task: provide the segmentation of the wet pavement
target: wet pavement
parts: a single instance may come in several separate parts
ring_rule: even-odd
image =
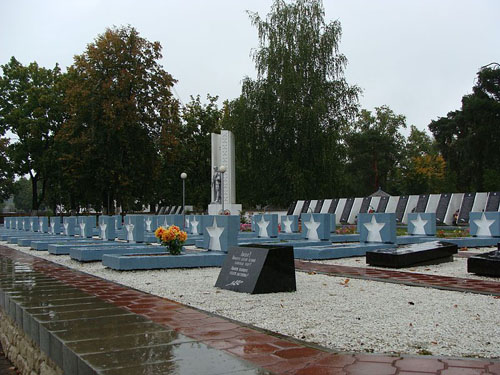
[[[500,374],[500,362],[491,360],[458,360],[430,357],[409,357],[357,354],[343,354],[271,333],[192,308],[173,301],[155,296],[61,266],[0,245],[0,307],[11,316],[21,328],[31,336],[49,356],[69,374],[228,374],[407,374]]]

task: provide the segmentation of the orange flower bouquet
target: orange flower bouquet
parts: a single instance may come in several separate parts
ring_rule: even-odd
[[[184,230],[183,232],[178,226],[172,225],[167,228],[161,226],[156,229],[155,233],[155,237],[158,238],[162,245],[167,247],[169,249],[169,253],[173,255],[180,255],[182,248],[182,246],[187,239],[187,234]]]

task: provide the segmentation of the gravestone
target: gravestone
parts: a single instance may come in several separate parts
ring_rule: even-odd
[[[296,285],[293,246],[281,246],[254,244],[248,244],[250,245],[236,246],[231,247],[226,257],[215,285],[216,287],[233,291],[254,294],[285,292],[291,292],[296,291]]]
[[[122,216],[120,215],[113,215],[113,216],[115,219],[115,231],[121,230],[123,227],[122,220]]]
[[[421,194],[423,195],[419,195],[416,207],[414,212],[419,213],[424,213],[426,209],[429,198],[429,195],[427,194]]]
[[[385,213],[389,200],[390,197],[386,196],[381,196],[380,199],[378,206],[376,210],[377,213]]]
[[[336,199],[332,199],[332,201],[328,210],[328,213],[333,214],[337,213],[336,212],[337,207],[339,202],[339,198],[334,198]]]
[[[203,224],[204,220],[202,215],[190,215],[190,224],[189,228],[190,234],[195,235],[203,235],[204,230],[205,226]]]
[[[355,198],[347,198],[342,214],[340,220],[341,223],[347,223],[349,219],[350,214],[354,203]]]
[[[500,212],[470,212],[469,217],[470,235],[480,237],[500,237]]]
[[[441,194],[436,211],[436,221],[439,225],[440,224],[444,223],[445,217],[447,212],[451,197],[451,194],[447,193],[448,194]]]
[[[78,225],[80,237],[85,238],[91,238],[93,235],[93,231],[96,221],[95,216],[81,216],[79,220],[81,220],[80,221]]]
[[[463,198],[458,218],[458,224],[465,224],[469,222],[469,215],[473,206],[476,193],[466,193]]]
[[[147,215],[144,217],[144,221],[145,227],[146,232],[154,232],[157,228],[158,226],[157,221],[158,217],[155,215]]]
[[[281,232],[286,233],[294,233],[298,232],[298,216],[296,215],[284,215],[280,217],[281,223]]]
[[[305,200],[301,210],[301,214],[303,213],[307,213],[309,209],[311,202],[311,200]]]
[[[366,252],[366,263],[371,266],[397,268],[409,267],[414,266],[430,264],[435,264],[449,261],[453,261],[453,254],[458,253],[458,248],[456,244],[438,241],[432,241],[405,245],[401,245],[393,249],[379,249]]]
[[[260,214],[258,215],[254,215],[253,217],[256,227],[256,231],[259,238],[269,238],[278,236],[278,214]]]
[[[358,232],[360,236],[359,242],[378,243],[396,243],[396,225],[395,214],[391,213],[373,213],[371,214],[360,214],[358,217]]]
[[[307,240],[318,241],[326,241],[330,240],[330,223],[332,214],[323,214],[305,213],[301,215],[302,225],[302,238]]]
[[[30,227],[30,231],[33,232],[38,232],[39,230],[39,224],[38,217],[31,217],[29,223]]]
[[[29,217],[24,217],[23,224],[23,230],[28,231],[30,230],[31,226],[31,218]]]
[[[295,207],[297,203],[297,201],[293,201],[290,205],[287,211],[287,216],[289,215],[293,215],[293,213],[295,209]]]
[[[144,215],[126,215],[125,218],[125,225],[124,225],[126,232],[126,240],[131,243],[144,242]]]
[[[467,271],[478,275],[490,277],[500,277],[500,244],[498,249],[494,251],[481,254],[475,255],[467,259]]]
[[[403,217],[405,212],[409,197],[409,196],[405,195],[407,196],[400,196],[400,197],[397,204],[395,214],[396,221],[397,223],[401,223],[403,221]]]
[[[408,213],[408,226],[407,230],[409,235],[413,235],[434,236],[436,233],[436,214],[432,213]]]
[[[7,217],[4,220],[4,228],[9,229],[10,229],[10,223],[11,219]]]
[[[314,213],[321,213],[322,208],[324,203],[324,200],[318,200],[315,207]]]
[[[163,215],[158,217],[158,226],[162,226],[166,228],[172,225],[175,225],[182,229],[183,227],[183,215]]]
[[[16,221],[16,229],[19,230],[24,230],[24,217],[18,217]]]
[[[115,217],[113,216],[108,216],[102,215],[104,216],[100,216],[99,231],[99,238],[103,240],[104,241],[114,241],[116,237],[115,226]]]
[[[69,236],[74,236],[75,234],[75,227],[77,222],[77,218],[72,216],[68,217],[64,217],[63,220],[63,231],[64,235]]]
[[[39,217],[39,232],[43,233],[47,233],[48,231],[48,217]]]
[[[371,197],[364,197],[362,201],[361,206],[359,212],[360,213],[367,213],[370,207]]]
[[[490,211],[497,211],[499,210],[500,200],[500,192],[490,192],[488,198],[486,206],[485,211],[489,212]]]
[[[203,241],[203,248],[214,251],[228,252],[229,247],[237,245],[238,235],[240,224],[239,215],[208,215],[206,221],[207,219],[210,224],[205,225]]]
[[[49,233],[54,234],[52,235],[57,235],[61,234],[61,226],[60,217],[55,216],[50,218],[50,229]]]

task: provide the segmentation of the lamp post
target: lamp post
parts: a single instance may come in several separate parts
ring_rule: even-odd
[[[226,171],[226,167],[223,165],[221,165],[218,170],[221,174],[221,195],[222,211],[223,216],[224,214],[224,174]]]
[[[184,172],[182,172],[180,176],[182,180],[182,203],[183,221],[183,231],[185,228],[185,181],[187,177],[187,174]]]

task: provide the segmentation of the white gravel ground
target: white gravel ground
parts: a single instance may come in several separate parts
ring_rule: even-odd
[[[114,271],[103,267],[100,262],[84,264],[71,260],[68,256],[56,256],[0,242],[6,245],[45,259],[154,294],[246,323],[342,351],[409,354],[427,354],[457,357],[500,358],[500,298],[489,296],[353,279],[347,281],[343,278],[297,272],[297,292],[260,295],[252,295],[221,290],[214,287],[220,268],[138,271]],[[417,267],[414,271],[469,277],[463,270],[465,262],[460,259],[452,263],[437,266]],[[354,259],[328,261],[348,265],[364,266],[364,261],[358,262]]]

